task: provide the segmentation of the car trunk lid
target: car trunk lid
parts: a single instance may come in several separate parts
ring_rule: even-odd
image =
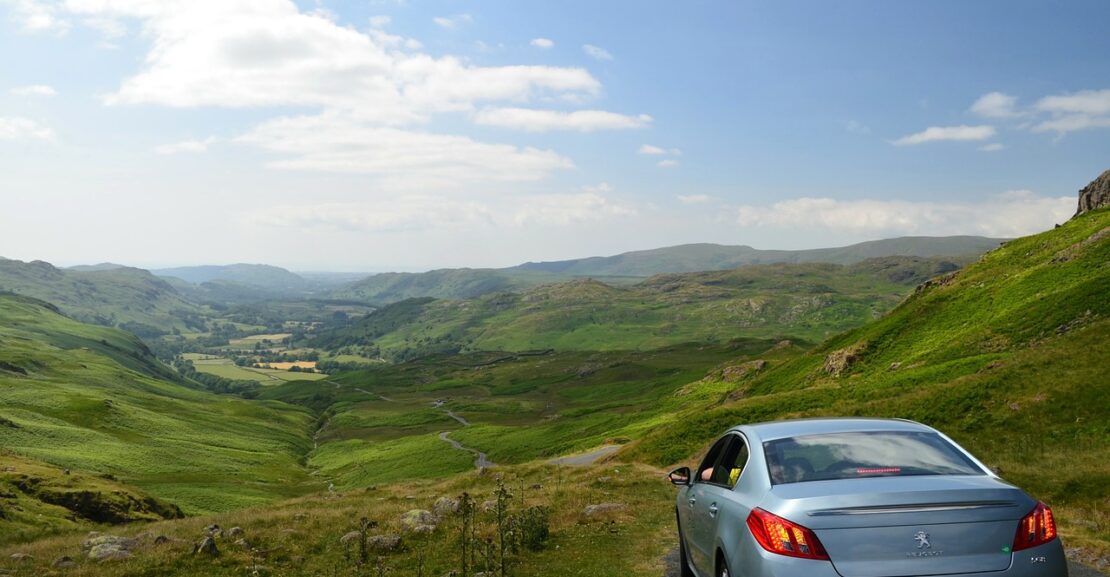
[[[1036,503],[1021,491],[992,476],[964,476],[884,477],[798,483],[775,486],[772,492],[778,514],[794,520],[813,530],[825,548],[837,572],[844,577],[894,577],[1001,571],[1010,566],[1010,551],[1018,521]]]

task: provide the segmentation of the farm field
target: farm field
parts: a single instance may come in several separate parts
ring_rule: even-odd
[[[271,334],[258,334],[229,340],[229,347],[235,348],[252,347],[259,343],[264,344],[281,345],[283,340],[292,336],[291,333],[275,333]]]
[[[293,372],[285,370],[236,366],[233,361],[227,358],[197,353],[187,353],[182,357],[192,361],[197,371],[235,380],[253,380],[265,385],[279,384],[290,381],[303,380],[313,381],[327,378],[326,374],[319,373]]]

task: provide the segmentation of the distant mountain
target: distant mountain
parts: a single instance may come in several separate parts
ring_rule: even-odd
[[[723,270],[758,264],[787,263],[817,263],[852,264],[871,258],[890,256],[944,257],[976,257],[999,246],[1005,240],[974,236],[951,236],[947,237],[903,237],[865,242],[843,247],[805,250],[761,250],[746,246],[731,246],[712,244],[691,244],[625,253],[608,257],[594,257],[561,261],[525,263],[507,270],[539,271],[578,276],[646,276],[663,273]]]
[[[335,290],[331,293],[332,298],[359,300],[376,304],[387,304],[413,298],[430,297],[448,299],[464,299],[497,292],[514,291],[547,283],[565,281],[569,277],[557,273],[506,269],[474,269],[465,268],[435,270],[423,273],[382,273],[373,275]]]
[[[999,246],[1005,240],[973,236],[905,237],[860,243],[844,247],[795,251],[754,249],[748,246],[730,246],[711,244],[692,244],[626,253],[608,257],[594,257],[562,261],[532,262],[503,269],[443,269],[420,273],[386,273],[373,275],[334,290],[331,297],[341,299],[353,299],[381,305],[412,298],[464,299],[505,291],[515,291],[576,278],[595,278],[611,284],[629,284],[657,274],[726,270],[761,264],[790,263],[823,263],[849,265],[869,259],[892,256],[941,257],[962,264],[972,261],[982,254]]]
[[[849,265],[819,263],[756,265],[731,270],[657,275],[631,286],[614,286],[590,279],[577,279],[510,292],[498,292],[464,300],[409,299],[378,309],[350,326],[319,334],[313,345],[328,349],[353,345],[373,350],[368,353],[391,359],[405,359],[432,353],[490,350],[517,351],[540,349],[573,350],[645,350],[679,343],[790,336],[815,342],[837,332],[858,326],[891,309],[918,284],[935,275],[958,269],[953,261],[912,257],[886,257]]]
[[[124,265],[107,262],[90,265],[79,265],[67,267],[67,270],[82,272],[94,272],[112,270],[123,268],[128,268]]]
[[[145,338],[166,333],[175,328],[204,330],[201,308],[187,299],[169,283],[142,269],[121,267],[88,271],[57,268],[43,261],[24,262],[16,260],[0,259],[0,290],[27,296],[46,301],[58,307],[66,314],[80,321],[107,326],[117,326]]]
[[[153,274],[162,277],[174,277],[198,285],[210,282],[226,282],[260,288],[275,292],[293,292],[309,290],[311,283],[304,278],[283,268],[270,265],[256,264],[233,264],[231,265],[208,265],[181,267],[151,270]]]

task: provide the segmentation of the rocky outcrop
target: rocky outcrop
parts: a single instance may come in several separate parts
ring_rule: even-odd
[[[1079,191],[1079,195],[1077,212],[1077,216],[1086,212],[1100,208],[1110,206],[1110,170],[1107,170],[1087,186]]]

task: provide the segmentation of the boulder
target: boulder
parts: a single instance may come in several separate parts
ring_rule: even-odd
[[[211,524],[213,525],[206,526],[204,530],[205,534],[212,537],[219,538],[223,536],[223,532],[218,524]]]
[[[89,558],[103,562],[125,560],[131,558],[131,553],[129,550],[113,548],[109,546],[99,546],[90,551]]]
[[[428,533],[434,531],[437,520],[435,515],[431,511],[418,509],[413,509],[403,514],[400,519],[402,527],[408,532]]]
[[[378,535],[368,539],[367,544],[370,550],[380,553],[384,553],[393,552],[399,550],[402,542],[401,536],[396,535]]]
[[[619,503],[602,503],[587,505],[582,511],[580,517],[583,522],[591,522],[597,520],[601,520],[608,519],[615,514],[626,510],[626,505]]]
[[[230,538],[234,538],[241,537],[245,535],[245,531],[240,527],[236,526],[227,531],[227,536]]]
[[[75,561],[70,557],[66,556],[62,556],[54,560],[51,565],[54,568],[70,568],[76,565]]]
[[[96,532],[91,532],[81,545],[83,551],[90,551],[98,546],[105,547],[110,547],[125,550],[129,550],[137,546],[138,542],[136,539],[107,534],[103,534]]]
[[[220,554],[214,538],[210,535],[203,538],[199,543],[195,544],[192,553],[195,555],[201,554],[213,557],[218,557]]]
[[[459,500],[447,497],[442,497],[437,499],[433,505],[432,510],[436,517],[441,519],[458,512],[459,508]]]
[[[244,538],[236,539],[233,544],[244,551],[250,551],[251,547],[250,543]]]
[[[847,371],[861,359],[861,355],[865,347],[865,344],[857,344],[847,348],[834,351],[827,355],[824,362],[823,369],[825,373],[833,377],[839,377]]]
[[[351,531],[342,536],[339,541],[343,545],[348,546],[352,544],[357,543],[362,537],[362,533],[359,531]]]
[[[1107,206],[1110,206],[1110,170],[1106,170],[1097,178],[1085,187],[1079,191],[1078,205],[1076,215],[1077,216],[1086,212]]]
[[[26,553],[15,553],[10,555],[10,559],[14,562],[20,563],[31,562],[35,558],[31,555]]]

